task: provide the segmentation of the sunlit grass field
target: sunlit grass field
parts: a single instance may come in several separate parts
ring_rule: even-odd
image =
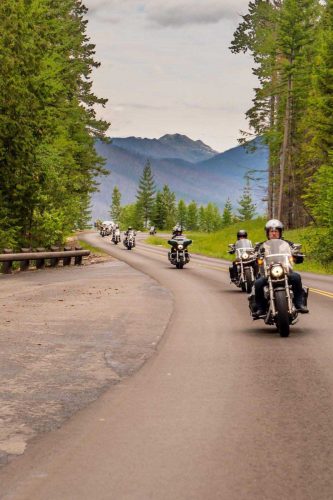
[[[194,241],[190,248],[191,252],[222,259],[232,260],[234,258],[228,252],[228,244],[236,242],[236,234],[239,229],[245,229],[248,233],[248,238],[254,243],[266,240],[264,228],[267,219],[261,218],[243,223],[238,223],[227,227],[220,231],[213,233],[186,232],[186,236]],[[295,266],[295,270],[312,272],[327,274],[333,274],[333,264],[323,265],[315,256],[311,254],[313,239],[320,230],[311,228],[302,228],[297,230],[284,231],[284,238],[294,242],[302,244],[302,250],[305,255],[304,263],[299,265]],[[157,236],[151,236],[146,239],[147,243],[155,245],[161,245],[165,247],[169,247],[165,239]],[[326,243],[332,244],[330,241]]]

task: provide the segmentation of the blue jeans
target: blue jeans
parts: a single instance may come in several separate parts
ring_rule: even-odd
[[[293,272],[288,276],[288,281],[292,288],[294,295],[294,301],[296,307],[303,305],[303,290],[301,278],[300,274],[296,273],[297,272]],[[267,285],[267,278],[263,277],[259,277],[255,282],[255,294],[256,304],[258,308],[262,310],[266,310],[267,304],[264,295],[264,286]]]

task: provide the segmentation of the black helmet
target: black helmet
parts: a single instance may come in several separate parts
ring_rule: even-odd
[[[247,238],[248,234],[247,236],[247,231],[245,230],[239,230],[237,233],[237,239],[243,238]]]
[[[268,236],[268,233],[270,229],[274,229],[279,230],[280,236],[281,238],[284,227],[281,221],[280,221],[276,219],[272,219],[268,221],[265,226],[266,235]]]

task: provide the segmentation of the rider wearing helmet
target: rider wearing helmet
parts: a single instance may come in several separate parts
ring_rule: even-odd
[[[132,233],[134,238],[136,235],[136,231],[131,227],[133,226],[128,226],[128,227],[127,231],[124,232],[125,238],[124,243],[126,243],[127,238],[130,233]],[[134,240],[133,247],[137,246],[135,244],[135,237]]]
[[[236,281],[237,273],[237,268],[236,261],[233,261],[232,266],[229,267],[229,270],[230,278],[232,282]],[[240,229],[242,230],[238,230],[237,235],[237,241],[241,240],[242,239],[247,239],[248,235],[246,230]],[[233,244],[231,248],[228,252],[228,253],[233,254],[235,253],[235,244]]]
[[[182,230],[181,226],[177,225],[175,226],[174,226],[172,234],[172,238],[174,238],[176,236],[182,236]]]
[[[293,271],[289,275],[288,280],[293,289],[295,306],[298,312],[303,313],[307,313],[309,312],[307,308],[304,304],[303,293],[303,288],[301,278],[301,276],[297,273]],[[264,315],[266,312],[267,304],[264,295],[264,287],[267,283],[267,279],[263,276],[258,278],[255,282],[255,299],[257,308],[256,317]],[[284,227],[281,221],[275,219],[271,219],[266,223],[265,228],[266,235],[268,240],[275,239],[283,239],[283,231]],[[257,244],[255,248],[258,253],[263,253],[263,246],[265,242]],[[303,256],[294,252],[293,254],[296,258],[296,263],[300,263],[303,262]],[[283,240],[288,243],[292,250],[294,250],[294,243],[288,240]]]

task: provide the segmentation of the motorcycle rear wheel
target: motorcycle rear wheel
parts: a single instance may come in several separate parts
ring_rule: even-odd
[[[289,315],[288,310],[288,306],[286,294],[284,290],[277,290],[275,293],[275,304],[277,312],[277,326],[279,333],[281,337],[288,337],[290,332]]]

